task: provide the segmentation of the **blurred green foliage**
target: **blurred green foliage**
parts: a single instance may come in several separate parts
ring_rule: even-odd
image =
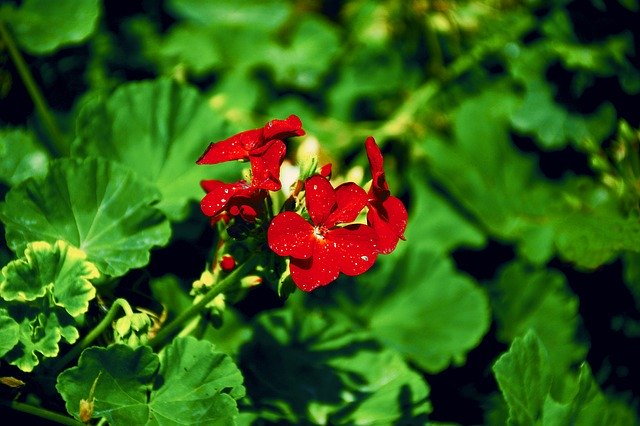
[[[465,424],[562,425],[637,424],[639,365],[627,349],[638,344],[640,317],[640,114],[639,4],[637,0],[316,0],[148,0],[140,2],[81,0],[4,2],[0,7],[0,163],[3,278],[11,274],[33,243],[63,241],[79,248],[104,276],[93,282],[98,296],[83,313],[61,325],[49,299],[27,319],[12,294],[28,294],[29,280],[0,284],[0,330],[1,378],[18,376],[31,384],[24,393],[7,388],[2,399],[14,398],[83,420],[106,418],[110,424],[421,424],[444,422]],[[210,142],[291,114],[300,116],[308,136],[287,146],[290,161],[317,155],[321,165],[331,161],[336,179],[363,180],[365,136],[373,135],[383,148],[388,184],[410,209],[405,241],[364,276],[343,279],[311,294],[295,293],[284,303],[276,298],[277,283],[267,282],[236,297],[244,301],[226,308],[222,328],[208,321],[188,325],[181,336],[157,355],[145,346],[135,349],[104,339],[58,376],[56,394],[51,377],[60,371],[35,355],[53,358],[71,350],[57,342],[77,340],[106,315],[101,310],[119,296],[147,309],[160,327],[162,306],[171,318],[190,308],[189,286],[212,259],[220,235],[197,210],[201,179],[240,180],[242,167],[200,168],[193,163]],[[17,342],[31,343],[29,363],[14,362]],[[30,265],[29,274],[44,287],[51,271]],[[66,282],[83,282],[79,272]]]

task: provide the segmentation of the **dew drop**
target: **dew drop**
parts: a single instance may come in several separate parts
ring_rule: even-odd
[[[365,261],[365,262],[368,261],[368,256],[361,256],[361,259]]]

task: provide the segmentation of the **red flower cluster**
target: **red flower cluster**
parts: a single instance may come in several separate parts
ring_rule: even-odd
[[[201,203],[201,208],[204,214],[215,220],[227,218],[229,214],[233,216],[241,216],[244,220],[252,222],[261,211],[264,199],[268,196],[267,190],[276,191],[282,187],[279,178],[281,164],[284,160],[286,149],[283,139],[288,137],[305,135],[300,119],[294,114],[283,120],[272,120],[263,127],[242,132],[222,141],[211,143],[196,163],[200,164],[215,164],[235,160],[250,160],[252,178],[250,184],[243,180],[229,184],[215,180],[202,181],[201,186],[207,193]]]
[[[390,194],[383,167],[383,156],[373,138],[368,137],[365,144],[373,181],[368,192],[353,182],[344,183],[335,188],[328,179],[330,164],[304,181],[305,208],[310,221],[298,211],[286,210],[275,216],[268,227],[267,236],[268,245],[277,255],[290,257],[290,273],[295,284],[305,292],[333,282],[341,273],[352,276],[362,274],[372,266],[379,254],[388,254],[394,250],[407,225],[407,212],[401,200]],[[238,216],[251,223],[258,215],[267,214],[262,208],[269,191],[280,190],[279,172],[286,150],[283,138],[304,135],[299,118],[293,115],[284,120],[273,120],[261,128],[243,132],[223,141],[210,144],[197,164],[214,164],[225,161],[243,159],[251,161],[252,183],[241,181],[229,184],[213,180],[204,181],[200,184],[207,192],[201,203],[202,212],[216,219],[227,215]],[[366,208],[366,223],[354,223]]]

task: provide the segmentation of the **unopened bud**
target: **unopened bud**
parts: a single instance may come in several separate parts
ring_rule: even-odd
[[[222,270],[226,272],[229,272],[233,270],[236,266],[236,262],[232,255],[224,255],[220,261],[219,263]]]
[[[244,288],[250,288],[258,285],[262,283],[263,281],[262,277],[255,275],[250,275],[241,279],[241,287]]]

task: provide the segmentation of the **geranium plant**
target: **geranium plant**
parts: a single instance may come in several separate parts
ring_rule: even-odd
[[[640,144],[638,34],[638,0],[525,2],[465,1],[172,0],[116,3],[97,0],[15,0],[0,4],[0,406],[5,417],[29,424],[180,425],[638,425],[640,371],[635,353],[640,326]]]

